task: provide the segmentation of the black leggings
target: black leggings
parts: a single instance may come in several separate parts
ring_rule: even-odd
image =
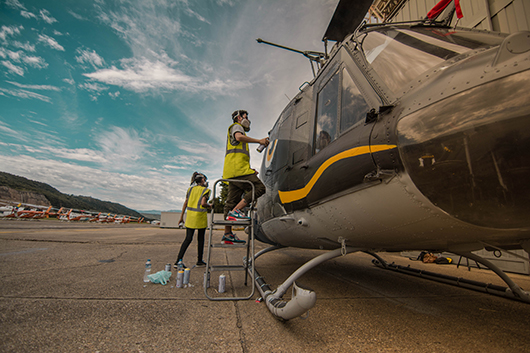
[[[182,244],[178,256],[177,261],[182,260],[185,253],[191,242],[192,242],[195,229],[191,228],[186,228],[186,238]],[[197,229],[198,233],[198,261],[202,261],[203,259],[204,243],[206,227],[201,229]]]

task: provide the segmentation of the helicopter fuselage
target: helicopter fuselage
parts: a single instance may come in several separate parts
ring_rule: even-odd
[[[520,32],[508,37],[481,31],[455,30],[445,27],[400,25],[361,30],[336,45],[329,59],[312,81],[307,83],[283,111],[269,134],[271,143],[265,151],[260,175],[267,188],[267,193],[258,199],[258,240],[273,244],[305,248],[335,249],[344,245],[376,251],[427,250],[471,251],[489,244],[507,249],[520,248],[522,243],[530,239],[530,187],[527,183],[530,173],[530,38],[527,32]]]

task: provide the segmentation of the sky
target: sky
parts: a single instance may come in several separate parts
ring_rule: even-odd
[[[0,171],[46,183],[67,194],[90,196],[101,200],[116,202],[136,210],[181,210],[192,173],[198,171],[207,174],[211,187],[222,175],[227,129],[231,122],[231,113],[238,109],[247,109],[252,125],[248,135],[255,138],[266,137],[282,110],[297,93],[302,83],[313,78],[309,60],[301,55],[255,42],[258,38],[303,50],[324,51],[323,35],[339,0],[37,0],[0,0]],[[251,145],[251,165],[259,171],[262,155],[255,151],[257,145]]]

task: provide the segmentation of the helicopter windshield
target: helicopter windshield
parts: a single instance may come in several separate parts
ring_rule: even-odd
[[[367,61],[371,64],[379,76],[394,93],[398,94],[406,84],[424,72],[455,56],[463,54],[471,50],[499,45],[505,37],[490,34],[467,31],[454,31],[449,29],[431,28],[405,28],[388,27],[375,31],[368,32],[362,41],[362,48]]]

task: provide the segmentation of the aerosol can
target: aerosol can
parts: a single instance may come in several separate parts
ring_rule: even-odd
[[[184,270],[183,281],[183,285],[186,286],[189,284],[190,274],[190,270],[189,268],[185,268]]]
[[[225,291],[225,286],[226,278],[224,274],[221,274],[219,277],[219,285],[218,292],[220,293],[224,293]]]
[[[183,280],[184,272],[183,270],[179,270],[177,274],[176,283],[175,287],[178,288],[182,288],[183,286]]]

